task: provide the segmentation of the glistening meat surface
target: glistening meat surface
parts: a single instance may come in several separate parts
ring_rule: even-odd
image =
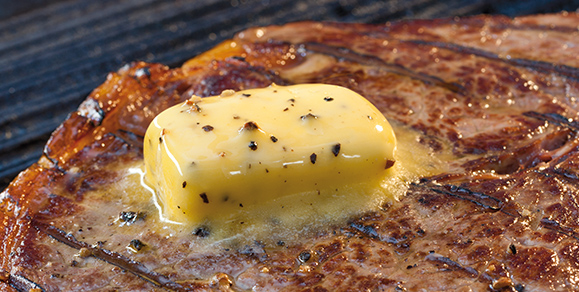
[[[578,105],[579,55],[578,36],[579,16],[572,13],[513,18],[482,16],[462,19],[405,21],[383,25],[373,25],[307,22],[247,30],[211,51],[186,63],[182,68],[170,69],[157,64],[135,63],[112,74],[52,136],[40,161],[25,171],[0,195],[3,231],[0,235],[0,290],[25,291],[36,288],[51,291],[171,290],[266,291],[439,291],[577,291],[579,283],[579,174]],[[273,82],[279,85],[318,82],[346,86],[368,98],[393,122],[403,124],[420,133],[420,142],[437,152],[450,151],[456,156],[445,173],[415,182],[401,200],[381,207],[380,211],[363,214],[342,226],[334,226],[290,244],[265,245],[258,242],[234,248],[215,248],[203,244],[203,233],[168,232],[153,227],[159,219],[150,202],[131,192],[131,185],[125,182],[127,166],[138,164],[142,159],[142,138],[148,124],[158,112],[195,94],[201,96],[215,95],[226,89],[236,90],[268,86]]]

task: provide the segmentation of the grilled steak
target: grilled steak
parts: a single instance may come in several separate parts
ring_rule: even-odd
[[[376,25],[306,22],[252,29],[239,33],[235,38],[173,70],[159,64],[133,63],[110,75],[52,135],[39,162],[22,172],[0,196],[3,231],[0,235],[0,289],[6,291],[116,291],[158,290],[279,291],[579,291],[579,147],[578,132],[579,60],[579,15],[572,13],[511,18],[496,16],[482,16],[460,19],[406,21]],[[192,233],[159,228],[158,217],[146,194],[133,194],[127,168],[142,162],[142,139],[149,122],[162,110],[194,95],[211,96],[227,89],[239,90],[264,86],[314,82],[340,85],[353,89],[373,102],[392,122],[402,124],[420,133],[420,141],[438,154],[448,150],[455,155],[446,172],[413,183],[404,198],[362,215],[341,226],[333,226],[292,243],[264,244],[258,242],[233,248],[219,248],[204,244],[205,229]]]

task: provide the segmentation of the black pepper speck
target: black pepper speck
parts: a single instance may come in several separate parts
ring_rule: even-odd
[[[209,203],[208,198],[206,194],[207,193],[202,193],[199,195],[202,199],[203,203],[207,204]]]
[[[337,157],[340,152],[341,148],[341,145],[342,144],[338,143],[332,146],[332,153]]]
[[[328,102],[335,100],[333,98],[328,96],[329,97],[324,97],[324,100]]]
[[[206,237],[210,235],[210,232],[208,228],[204,227],[199,227],[192,233],[195,235],[202,238]]]
[[[310,156],[310,160],[312,164],[315,164],[317,159],[317,155],[314,153],[313,152]]]
[[[300,253],[298,257],[298,260],[303,263],[307,262],[311,257],[311,255],[309,251],[304,251]]]
[[[131,247],[137,251],[139,251],[145,247],[146,245],[144,243],[137,239],[134,239],[129,242],[130,247]]]
[[[278,138],[272,135],[273,136],[270,136],[271,141],[274,142],[274,143],[278,141]]]
[[[206,132],[209,132],[213,130],[214,128],[214,127],[210,125],[206,125],[201,128]]]
[[[254,141],[250,141],[250,143],[248,145],[249,148],[254,151],[257,150],[257,143]]]
[[[512,243],[509,247],[509,249],[513,255],[516,255],[517,251],[515,245],[513,244]]]
[[[119,219],[124,222],[128,224],[130,224],[134,223],[138,220],[144,220],[146,216],[146,214],[142,212],[128,211],[124,211],[119,214]]]

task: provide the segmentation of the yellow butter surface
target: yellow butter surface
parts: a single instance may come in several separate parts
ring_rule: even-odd
[[[292,86],[278,86],[235,92],[228,90],[219,96],[202,98],[196,97],[166,110],[154,119],[147,131],[144,142],[146,181],[155,191],[163,216],[168,220],[193,226],[210,225],[216,222],[223,224],[250,224],[254,221],[305,220],[317,212],[339,212],[352,202],[381,200],[393,192],[384,192],[382,185],[395,162],[396,139],[392,128],[384,116],[368,101],[353,91],[343,87],[319,84],[304,84]],[[335,204],[335,207],[315,207],[320,204]]]

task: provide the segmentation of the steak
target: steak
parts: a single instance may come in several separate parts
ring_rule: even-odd
[[[70,117],[53,133],[40,160],[17,177],[0,195],[3,231],[0,235],[0,288],[4,291],[415,291],[579,291],[579,128],[577,99],[579,95],[579,16],[575,12],[510,18],[499,16],[478,16],[460,19],[414,20],[377,25],[305,22],[251,29],[172,70],[160,64],[132,63],[109,75],[105,83],[95,89]],[[454,158],[443,173],[414,182],[401,199],[351,219],[348,223],[301,237],[297,242],[270,244],[260,242],[229,248],[205,244],[206,229],[191,233],[173,228],[157,228],[160,219],[146,194],[134,194],[128,169],[143,162],[142,139],[151,120],[163,110],[194,95],[203,96],[217,95],[226,89],[239,90],[262,87],[272,84],[286,85],[300,83],[326,83],[348,87],[370,100],[390,121],[419,132],[419,141],[436,153],[451,152]]]

